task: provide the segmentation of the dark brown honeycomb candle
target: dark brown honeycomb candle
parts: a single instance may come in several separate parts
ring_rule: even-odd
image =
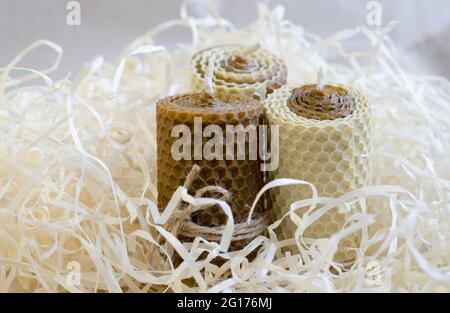
[[[226,125],[241,125],[245,127],[252,125],[257,129],[263,117],[263,109],[259,102],[247,96],[218,93],[212,95],[205,92],[200,92],[169,97],[158,101],[157,106],[158,200],[158,205],[161,211],[165,208],[176,189],[184,184],[187,175],[194,164],[200,165],[200,176],[193,183],[189,191],[193,196],[195,191],[207,186],[220,186],[231,192],[231,198],[228,202],[232,209],[235,223],[244,221],[257,194],[263,185],[263,177],[260,167],[260,160],[251,155],[249,147],[254,143],[255,138],[246,134],[245,139],[245,159],[238,159],[237,154],[238,150],[236,136],[234,145],[234,154],[226,157],[227,147],[226,141],[228,137],[226,131]],[[194,119],[201,117],[201,132],[205,131],[210,124],[223,132],[223,158],[207,160],[206,155],[202,155],[201,159],[195,159]],[[204,226],[219,226],[225,224],[226,216],[219,207],[213,207],[203,211],[196,212],[192,218],[194,223]],[[173,158],[172,147],[182,137],[181,133],[172,138],[172,129],[178,125],[186,125],[190,132],[189,136],[191,144],[188,148],[191,157],[177,160],[180,157]],[[201,149],[212,138],[201,136]],[[261,213],[263,209],[261,203],[254,213]]]

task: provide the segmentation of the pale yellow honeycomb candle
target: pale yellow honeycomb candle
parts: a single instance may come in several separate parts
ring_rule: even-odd
[[[346,87],[326,85],[319,77],[319,83],[303,86],[285,86],[277,90],[266,99],[265,104],[268,120],[271,125],[279,125],[280,147],[280,161],[278,170],[272,173],[272,178],[292,178],[304,180],[314,184],[320,197],[337,197],[345,193],[368,184],[370,177],[370,162],[368,156],[370,152],[370,109],[366,98],[358,92]],[[307,238],[328,238],[343,228],[347,214],[336,208],[327,213],[305,230],[303,236]],[[312,194],[310,188],[305,186],[295,187],[276,188],[272,192],[274,218],[278,219],[288,212],[290,204],[299,200],[311,198]],[[353,234],[342,240],[334,260],[341,261],[348,261],[355,258],[354,252],[347,248],[356,247],[360,239],[360,234]],[[288,217],[280,226],[277,231],[279,239],[293,238],[296,227]],[[301,217],[304,212],[301,208],[296,213]]]
[[[261,99],[286,83],[287,75],[287,69],[283,61],[278,57],[262,48],[258,44],[250,47],[238,45],[226,45],[213,47],[201,51],[195,54],[192,59],[191,65],[193,89],[197,91],[201,91],[208,88],[208,69],[214,68],[210,80],[215,91],[228,93],[243,94]]]

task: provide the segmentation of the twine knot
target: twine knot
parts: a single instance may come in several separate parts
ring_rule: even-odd
[[[188,238],[192,238],[201,237],[206,240],[219,242],[221,240],[224,230],[224,225],[218,226],[204,226],[198,224],[193,221],[192,216],[195,212],[207,210],[215,205],[209,205],[195,206],[191,204],[187,205],[181,201],[164,226],[164,228],[176,237],[181,236]],[[266,216],[264,214],[257,217],[253,218],[248,222],[246,221],[234,224],[234,229],[231,242],[236,241],[253,239],[264,231],[266,224]],[[231,199],[231,194],[225,189],[220,186],[207,186],[196,191],[194,197],[199,198],[203,197],[207,194],[216,196],[213,197],[226,202]],[[201,169],[198,165],[194,165],[187,176],[183,187],[189,190],[193,182],[199,175]],[[169,255],[173,257],[173,247],[166,243],[165,248]],[[161,234],[158,238],[158,242],[162,241]]]

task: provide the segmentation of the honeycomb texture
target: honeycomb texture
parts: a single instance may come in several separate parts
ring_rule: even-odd
[[[213,95],[203,92],[170,97],[160,100],[157,104],[157,132],[158,204],[160,209],[164,209],[171,198],[176,189],[184,184],[186,176],[195,163],[201,167],[199,178],[193,182],[190,193],[206,186],[217,185],[227,189],[233,197],[229,202],[236,222],[244,221],[255,198],[257,193],[263,185],[263,177],[260,170],[260,162],[258,158],[251,160],[248,147],[252,142],[251,136],[246,136],[245,142],[246,148],[245,160],[238,160],[235,154],[231,160],[206,160],[203,156],[202,160],[194,160],[194,143],[191,147],[191,160],[173,160],[171,153],[172,144],[180,137],[171,137],[172,128],[176,125],[184,124],[191,129],[191,142],[194,142],[194,117],[202,117],[203,131],[210,124],[218,125],[223,131],[224,137],[223,151],[225,156],[225,129],[226,125],[258,126],[262,120],[263,110],[261,103],[249,97],[237,95],[217,93]],[[213,207],[204,211],[196,212],[192,220],[201,226],[219,226],[225,224],[227,218],[219,207]],[[202,147],[212,138],[203,138]],[[257,208],[257,213],[262,213],[263,205]],[[238,153],[237,144],[235,140],[234,152]]]
[[[265,50],[257,46],[252,49],[244,46],[236,45],[224,45],[210,48],[199,52],[193,56],[191,65],[193,86],[194,90],[200,91],[206,89],[206,77],[209,67],[213,66],[212,84],[215,91],[239,94],[244,94],[252,97],[261,98],[277,89],[286,83],[287,75],[287,69],[283,61],[279,58]]]
[[[328,85],[318,92],[315,85],[308,85],[299,88],[295,86],[284,86],[269,96],[264,103],[268,120],[271,125],[279,125],[280,145],[280,161],[278,170],[271,173],[271,178],[292,178],[308,181],[316,186],[319,196],[326,197],[336,197],[354,189],[367,185],[370,179],[370,162],[369,158],[370,148],[370,107],[364,96],[358,92],[342,87]],[[298,200],[311,198],[312,194],[310,188],[305,186],[292,186],[274,189],[270,194],[273,206],[274,218],[279,219],[288,211],[291,204]],[[343,228],[346,218],[345,214],[336,208],[328,212],[306,229],[303,236],[310,238],[328,238]],[[355,257],[355,252],[350,248],[359,246],[360,234],[354,233],[343,239],[334,258],[338,262],[352,261]],[[293,238],[297,227],[287,217],[277,230],[281,239]],[[308,208],[302,208],[296,211],[300,217]]]

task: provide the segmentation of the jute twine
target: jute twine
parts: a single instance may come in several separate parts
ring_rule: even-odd
[[[193,238],[200,237],[209,241],[219,242],[222,238],[225,226],[203,226],[198,224],[193,221],[192,216],[195,212],[207,210],[215,205],[210,205],[196,206],[179,201],[180,202],[165,225],[164,228],[176,237]],[[231,242],[246,240],[250,240],[256,237],[262,233],[266,226],[266,215],[262,214],[251,219],[249,223],[246,221],[234,224],[234,229]],[[215,194],[214,198],[228,202],[231,198],[231,194],[225,189],[219,186],[206,186],[196,191],[194,197],[201,198],[207,194],[210,197]],[[183,187],[189,190],[195,180],[199,175],[201,169],[198,165],[194,165],[187,176]],[[174,249],[167,241],[163,246],[170,258],[173,257]],[[169,264],[167,258],[164,262],[163,268],[167,269]],[[160,243],[164,240],[160,234],[157,241]],[[160,249],[155,249],[159,255],[161,257]]]

